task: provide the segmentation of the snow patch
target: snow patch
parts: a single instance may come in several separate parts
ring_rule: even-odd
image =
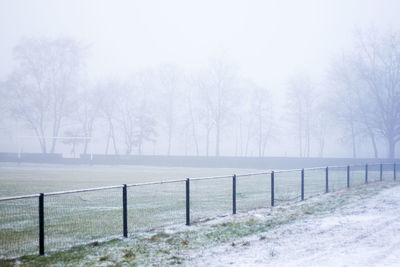
[[[203,251],[201,256],[185,264],[195,266],[288,266],[399,266],[400,258],[400,202],[400,186],[383,190],[383,191],[369,199],[357,201],[330,214],[321,216],[314,216],[275,228],[267,232],[255,235],[227,244]],[[263,215],[252,215],[257,217]]]

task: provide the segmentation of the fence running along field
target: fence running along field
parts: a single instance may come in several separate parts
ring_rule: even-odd
[[[46,251],[55,251],[96,241],[102,241],[154,230],[173,225],[189,225],[212,217],[223,216],[293,201],[300,201],[312,196],[375,181],[394,180],[400,174],[395,162],[394,164],[378,164],[324,167],[290,170],[283,170],[244,174],[174,180],[136,184],[130,184],[97,188],[29,195],[5,198],[0,198],[0,258],[9,258],[38,253],[43,256]]]

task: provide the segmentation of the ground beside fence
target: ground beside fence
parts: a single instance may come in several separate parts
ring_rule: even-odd
[[[187,225],[238,212],[244,212],[263,207],[284,205],[317,195],[363,184],[379,181],[396,180],[396,165],[370,164],[353,166],[336,166],[291,170],[282,170],[208,177],[183,179],[75,190],[6,198],[0,198],[0,258],[11,258],[39,253],[43,255],[48,252],[67,249],[76,246],[123,237],[148,234],[168,226],[179,225]]]
[[[208,263],[219,264],[213,257],[224,248],[228,249],[227,253],[240,262],[234,254],[234,249],[246,251],[247,247],[252,248],[254,238],[261,239],[268,244],[281,241],[272,239],[283,229],[287,229],[286,235],[299,230],[290,226],[305,222],[312,222],[329,218],[330,214],[339,214],[346,217],[346,212],[351,213],[352,209],[347,207],[358,207],[357,212],[366,211],[370,208],[375,199],[381,199],[384,203],[376,202],[375,210],[388,209],[393,204],[400,203],[398,197],[392,199],[392,194],[384,193],[383,197],[375,196],[380,192],[390,192],[384,190],[395,187],[398,193],[400,189],[397,182],[376,182],[313,197],[303,202],[298,202],[271,208],[264,208],[223,217],[219,217],[206,222],[195,224],[189,227],[178,225],[160,229],[150,233],[132,236],[124,240],[116,240],[103,243],[94,243],[60,252],[53,252],[44,257],[34,256],[28,256],[7,262],[12,265],[19,264],[35,266],[86,266],[107,265],[118,266],[145,265],[168,265],[176,263],[183,263],[189,265],[204,265]],[[385,228],[386,224],[377,220],[372,223],[375,229]],[[328,223],[325,228],[321,227],[320,232],[326,237],[330,237],[329,231],[325,233],[323,229],[330,230]],[[360,240],[372,229],[367,227],[359,234]],[[319,245],[327,247],[330,241],[326,239]],[[298,249],[306,249],[306,245],[297,240],[304,246]],[[360,225],[370,222],[361,220]],[[6,260],[0,264],[6,266]],[[339,254],[341,248],[336,246]],[[378,233],[373,238],[380,237]],[[282,239],[282,249],[285,243]],[[316,255],[323,256],[322,252]],[[317,222],[312,226],[318,226]],[[276,252],[272,251],[271,256]]]
[[[399,266],[400,258],[400,212],[400,187],[396,186],[381,192],[376,196],[349,204],[331,214],[324,214],[317,216],[309,216],[290,224],[284,225],[264,233],[260,233],[202,252],[202,256],[190,263],[191,266],[361,266]]]

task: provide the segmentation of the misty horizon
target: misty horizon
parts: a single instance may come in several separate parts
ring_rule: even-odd
[[[397,1],[341,1],[269,2],[220,1],[216,2],[158,1],[109,3],[105,1],[32,2],[14,1],[0,4],[0,57],[0,111],[0,152],[29,153],[62,153],[69,156],[83,154],[226,156],[259,157],[313,157],[398,158],[400,154],[400,22],[396,12],[400,7]]]

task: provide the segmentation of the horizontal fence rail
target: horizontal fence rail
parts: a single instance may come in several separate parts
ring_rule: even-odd
[[[0,198],[0,202],[3,201],[16,200],[20,199],[35,198],[40,196],[40,194],[33,194],[29,195],[17,196],[12,197],[8,197]]]
[[[286,202],[303,201],[309,197],[371,182],[396,180],[399,172],[398,163],[370,163],[362,165],[332,166],[284,170],[268,170],[260,172],[170,180],[63,191],[0,198],[0,258],[11,258],[36,253],[43,256],[46,251],[53,251],[96,241],[103,241],[122,237],[126,238],[131,234],[156,230],[163,227],[189,225],[219,216],[224,216],[259,208],[272,207]]]
[[[80,193],[85,192],[89,192],[105,190],[110,189],[121,188],[125,185],[115,185],[117,186],[112,186],[93,188],[83,189],[64,191],[54,192],[48,193],[44,193],[44,195],[49,196],[59,195],[68,194]]]

